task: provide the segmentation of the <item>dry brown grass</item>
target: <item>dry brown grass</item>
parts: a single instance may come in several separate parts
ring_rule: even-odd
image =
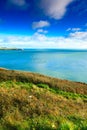
[[[63,80],[59,79],[46,76],[39,74],[29,72],[25,72],[10,70],[0,69],[0,81],[5,81],[9,80],[16,81],[27,82],[31,82],[35,84],[41,83],[46,84],[48,84],[50,88],[54,88],[55,90],[58,89],[65,91],[70,92],[81,94],[85,94],[86,96],[87,92],[87,84],[78,82],[74,82],[66,80]]]
[[[0,90],[0,118],[6,118],[8,114],[12,116],[15,111],[19,113],[14,115],[17,120],[19,120],[20,117],[21,119],[21,120],[28,117],[39,116],[41,115],[48,116],[50,115],[55,117],[62,116],[64,117],[72,115],[77,116],[79,115],[82,118],[86,118],[87,116],[87,101],[85,104],[83,100],[79,99],[75,100],[71,99],[68,99],[60,95],[54,94],[47,90],[42,88],[39,88],[35,85],[33,85],[31,90],[27,91],[25,88],[21,89],[21,86],[18,88],[13,87],[9,89],[5,87],[1,87]],[[17,85],[16,82],[15,85]]]

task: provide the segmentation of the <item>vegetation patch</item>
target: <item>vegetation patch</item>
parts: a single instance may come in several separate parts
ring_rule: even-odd
[[[34,82],[28,77],[27,78],[27,73],[24,72],[22,75],[21,74],[23,72],[13,72],[13,75],[11,75],[11,71],[3,70],[2,73],[0,81],[0,130],[87,130],[87,94],[86,94],[84,89],[83,88],[87,87],[87,85],[82,83],[74,83],[78,85],[74,86],[73,82],[68,81],[64,81],[58,80],[58,86],[55,85],[51,79],[52,78],[43,79],[45,81],[41,82],[42,78],[42,75],[40,80],[38,77],[33,78]],[[73,85],[73,91],[70,90],[72,89],[67,90],[67,85],[69,89],[69,87],[70,82],[71,84],[70,88],[72,87]],[[84,92],[79,91],[77,92],[78,87]],[[44,82],[46,81],[49,79],[49,82]],[[4,74],[8,71],[7,75]],[[36,75],[31,74],[34,76]],[[21,78],[20,79],[20,74],[21,76]],[[50,84],[53,83],[52,85]]]

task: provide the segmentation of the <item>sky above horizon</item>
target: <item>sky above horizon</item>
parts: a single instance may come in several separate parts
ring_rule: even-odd
[[[66,49],[87,49],[87,0],[0,0],[0,47],[9,47],[28,48],[56,48],[61,49],[59,48]]]

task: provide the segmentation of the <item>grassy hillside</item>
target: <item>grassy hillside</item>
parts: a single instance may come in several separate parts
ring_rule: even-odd
[[[49,77],[38,74],[30,73],[15,71],[0,69],[0,130],[87,130],[87,84],[82,83],[78,83]]]

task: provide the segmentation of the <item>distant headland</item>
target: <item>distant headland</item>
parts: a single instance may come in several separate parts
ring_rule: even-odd
[[[0,50],[24,50],[20,48],[10,48],[4,47],[0,47]]]

